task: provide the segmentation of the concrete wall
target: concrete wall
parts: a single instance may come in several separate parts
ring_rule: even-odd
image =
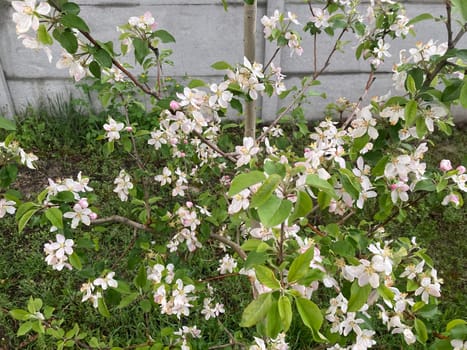
[[[220,0],[74,0],[82,6],[82,15],[90,26],[93,35],[103,41],[115,39],[117,35],[115,27],[126,22],[130,16],[151,11],[159,25],[174,35],[177,41],[172,59],[176,65],[164,68],[165,74],[177,77],[198,77],[208,81],[215,81],[221,78],[218,71],[211,69],[210,65],[217,61],[242,62],[243,52],[242,32],[243,0],[229,1],[229,10],[225,13]],[[54,61],[50,65],[44,53],[31,54],[16,37],[14,24],[11,20],[12,11],[9,0],[0,0],[0,110],[9,115],[29,104],[35,104],[42,98],[66,91],[77,92],[66,70],[59,70],[54,67],[60,51],[54,49]],[[320,118],[325,105],[341,95],[354,100],[361,95],[367,78],[368,62],[355,60],[353,51],[349,45],[345,54],[339,52],[333,57],[329,70],[320,78],[322,85],[316,89],[327,93],[327,100],[315,96],[310,107],[310,118]],[[398,60],[399,49],[413,47],[416,40],[426,41],[431,38],[445,42],[445,28],[441,23],[421,22],[416,26],[417,38],[391,43],[392,58],[386,60],[368,96],[386,94],[390,88],[392,64]],[[298,82],[301,75],[312,70],[312,41],[304,34],[304,55],[298,58],[289,56],[289,50],[285,49],[275,62],[282,67],[288,78],[287,86]],[[300,0],[259,0],[258,21],[265,14],[271,15],[275,9],[297,12],[302,23],[307,21],[308,14],[307,5]],[[409,17],[425,12],[437,15],[445,12],[442,0],[404,0]],[[267,62],[275,48],[263,38],[262,29],[259,24],[257,38],[257,62]],[[276,110],[286,102],[275,99],[263,99],[261,110],[263,120],[271,120]],[[318,62],[323,63],[333,43],[330,38],[320,42]],[[455,113],[458,118],[467,119],[467,110],[458,109]],[[352,40],[352,34],[348,34],[343,40]],[[465,38],[460,44],[467,47]]]

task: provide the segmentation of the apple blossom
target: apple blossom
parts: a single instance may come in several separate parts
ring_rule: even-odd
[[[10,200],[2,199],[4,198],[0,199],[0,218],[3,218],[6,214],[7,213],[13,215],[16,211],[16,206],[15,208],[16,202]]]
[[[11,4],[16,12],[14,13],[12,18],[16,25],[16,31],[18,34],[22,33],[26,33],[31,28],[35,31],[37,31],[39,27],[39,18],[42,14],[43,16],[48,15],[51,10],[50,5],[46,2],[40,2],[37,4],[36,0],[24,0],[22,1],[12,1]]]
[[[124,127],[124,123],[118,122],[117,122],[112,118],[109,115],[108,119],[108,123],[104,124],[103,127],[106,132],[105,138],[107,138],[109,142],[120,139],[120,133],[119,133]]]
[[[56,234],[56,242],[44,243],[44,251],[47,255],[45,259],[48,265],[51,265],[54,270],[60,271],[65,267],[71,270],[72,266],[67,262],[69,256],[73,253],[73,249],[74,241],[71,239],[67,239],[61,234]]]
[[[252,156],[256,155],[259,151],[259,147],[256,146],[255,143],[254,139],[250,137],[244,137],[243,140],[243,145],[241,146],[236,146],[235,148],[235,152],[240,156],[237,160],[236,166],[239,167],[243,165],[248,164],[250,161]]]
[[[118,283],[113,277],[115,276],[115,272],[111,271],[104,277],[100,277],[94,280],[93,283],[94,286],[99,286],[104,290],[105,290],[109,287],[116,288],[118,287]]]
[[[73,212],[67,212],[63,214],[63,217],[66,218],[72,219],[71,228],[77,228],[78,225],[81,221],[84,225],[89,226],[91,222],[91,217],[89,216],[93,213],[92,212],[89,208],[85,207],[83,207],[78,203],[76,203],[73,207]]]
[[[321,8],[312,8],[312,12],[313,14],[310,19],[315,25],[318,28],[326,28],[330,25],[328,21],[330,17],[329,13],[326,9],[322,10]]]
[[[132,184],[130,175],[124,170],[122,169],[119,174],[118,177],[114,180],[114,184],[116,184],[117,185],[113,192],[117,193],[121,201],[127,201],[128,199],[129,191],[133,188],[133,184]]]

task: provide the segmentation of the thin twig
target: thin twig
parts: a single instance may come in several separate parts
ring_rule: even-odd
[[[361,104],[367,95],[372,85],[376,79],[374,75],[374,70],[371,70],[368,77],[363,94],[360,96],[354,109],[353,110],[352,114],[347,118],[343,126],[343,129],[346,129],[355,117],[357,114]]]
[[[91,223],[96,225],[110,223],[121,223],[134,228],[140,230],[148,232],[154,232],[154,230],[148,226],[124,217],[117,215],[112,215],[112,216],[101,218],[91,221]]]
[[[219,241],[225,244],[231,248],[244,260],[246,260],[247,256],[246,254],[241,247],[241,246],[227,238],[218,234],[212,233],[210,235],[211,238]]]
[[[326,69],[329,65],[332,57],[337,50],[338,44],[346,31],[348,27],[343,28],[336,41],[327,58],[325,62],[320,70],[314,73],[312,78],[302,89],[296,96],[293,100],[269,125],[266,129],[257,139],[257,143],[261,143],[268,134],[273,127],[287,114],[301,99],[305,93],[308,89],[308,88],[312,86],[314,82]]]
[[[123,73],[139,88],[145,93],[156,98],[156,99],[160,99],[160,97],[158,93],[151,90],[148,86],[143,84],[138,81],[136,77],[120,64],[117,60],[112,57],[111,56],[112,63]],[[80,33],[87,39],[97,48],[103,49],[102,48],[102,46],[92,37],[90,33],[80,30]]]
[[[274,53],[270,59],[264,67],[263,70],[264,73],[269,66],[280,51],[281,49],[281,47],[277,47]]]
[[[222,150],[199,133],[195,131],[192,131],[193,134],[197,136],[200,140],[216,152],[225,158],[235,163],[236,163],[236,159],[234,157],[227,153],[223,151]]]

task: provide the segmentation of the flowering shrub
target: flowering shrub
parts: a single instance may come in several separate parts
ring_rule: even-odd
[[[125,151],[134,166],[116,170],[114,193],[131,208],[127,216],[98,217],[99,199],[89,184],[90,179],[79,173],[76,179],[49,180],[49,186],[32,201],[23,201],[12,191],[6,191],[16,176],[17,162],[32,168],[36,157],[23,151],[10,137],[0,144],[2,165],[0,216],[15,214],[21,232],[33,216],[42,216],[56,234],[56,242],[44,243],[45,262],[63,273],[82,269],[85,256],[73,229],[120,222],[163,242],[162,249],[147,241],[138,242],[140,253],[132,257],[132,278],[125,282],[115,271],[114,265],[106,266],[80,285],[81,302],[87,302],[106,318],[111,315],[105,299],[111,290],[119,295],[119,309],[141,300],[143,309],[179,320],[180,329],[165,331],[165,338],[154,331],[142,346],[151,349],[176,348],[197,348],[197,340],[203,336],[203,324],[191,324],[196,316],[207,321],[230,312],[217,298],[215,289],[204,277],[195,275],[175,257],[205,249],[221,249],[225,252],[217,269],[220,275],[244,274],[251,285],[251,299],[243,310],[239,327],[256,327],[254,339],[242,340],[230,334],[231,343],[220,347],[259,349],[287,349],[291,325],[297,322],[307,327],[311,334],[309,348],[365,350],[377,344],[376,332],[400,334],[407,348],[431,342],[434,349],[464,348],[467,336],[465,320],[454,320],[442,326],[431,321],[441,295],[442,280],[425,250],[413,239],[392,237],[384,226],[393,219],[403,222],[410,208],[427,193],[437,193],[442,204],[462,207],[467,177],[465,166],[443,160],[437,169],[422,161],[431,146],[430,136],[437,128],[449,135],[452,124],[450,110],[456,104],[467,108],[466,52],[455,47],[467,29],[467,7],[463,1],[447,1],[447,17],[441,17],[447,27],[448,41],[440,44],[432,40],[400,53],[400,61],[393,69],[394,90],[399,96],[380,96],[363,106],[364,97],[371,87],[376,70],[391,56],[389,39],[405,38],[420,20],[437,19],[428,13],[409,20],[401,3],[388,0],[374,1],[362,7],[358,0],[330,0],[318,7],[309,3],[310,13],[303,18],[289,12],[286,16],[278,11],[261,19],[265,38],[277,44],[276,54],[264,65],[246,57],[239,65],[216,61],[211,67],[225,72],[224,80],[209,86],[195,79],[185,87],[166,87],[160,67],[167,63],[171,51],[163,45],[175,42],[173,35],[158,27],[154,17],[148,12],[118,27],[122,58],[132,53],[144,72],[137,78],[115,52],[112,42],[103,43],[93,37],[76,4],[65,0],[44,1],[12,1],[17,33],[27,47],[44,50],[50,58],[49,46],[56,40],[64,49],[56,68],[67,68],[76,82],[86,77],[97,82],[94,86],[104,106],[113,105],[114,115],[109,115],[101,136],[105,155],[113,153],[116,147]],[[328,109],[339,112],[340,121],[327,118],[309,133],[306,147],[283,144],[281,122],[285,116],[305,113],[301,107],[307,93],[330,64],[331,56],[342,46],[341,37],[347,30],[356,34],[356,58],[368,61],[369,76],[364,95],[355,103],[340,99]],[[111,340],[99,340],[76,327],[66,332],[53,317],[53,309],[32,296],[26,310],[10,310],[11,316],[23,322],[18,331],[19,336],[32,331],[56,339],[57,347],[118,348]],[[274,95],[284,98],[292,92],[290,105],[278,112],[275,120],[254,137],[246,135],[240,145],[226,145],[221,142],[223,128],[222,120],[232,108],[242,113],[245,104]],[[336,37],[326,62],[303,81],[301,87],[287,89],[281,68],[274,65],[274,57],[282,48],[297,56],[313,51],[301,46],[301,35]],[[454,34],[452,5],[461,28]],[[139,126],[137,117],[146,113],[153,118]],[[146,95],[152,97],[149,108],[139,101]],[[147,78],[155,70],[156,81]],[[254,6],[254,1],[245,1],[247,6]],[[305,22],[300,34],[300,20]]]

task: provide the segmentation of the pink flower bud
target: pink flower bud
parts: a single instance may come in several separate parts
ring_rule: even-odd
[[[389,186],[391,191],[393,191],[397,189],[398,188],[398,184],[392,184]]]
[[[180,108],[180,104],[177,101],[173,100],[170,103],[170,108],[174,111],[178,110]]]
[[[439,167],[440,170],[444,172],[448,171],[452,169],[452,166],[450,160],[442,159],[444,160],[441,160]]]
[[[458,197],[453,193],[452,193],[445,196],[442,202],[442,205],[449,205],[447,204],[452,203],[456,206],[458,206],[460,202]]]
[[[133,130],[132,126],[128,126],[124,129],[128,132],[132,132]]]
[[[78,203],[81,207],[82,208],[84,209],[88,207],[89,204],[88,203],[87,198],[81,198],[78,202]]]
[[[463,166],[461,165],[457,167],[456,170],[457,170],[459,174],[464,174],[466,172],[466,168]]]
[[[89,214],[89,218],[92,220],[96,220],[98,216],[97,215],[97,214],[93,212]]]
[[[187,201],[186,204],[187,208],[192,208],[193,207],[193,203],[191,201]]]

